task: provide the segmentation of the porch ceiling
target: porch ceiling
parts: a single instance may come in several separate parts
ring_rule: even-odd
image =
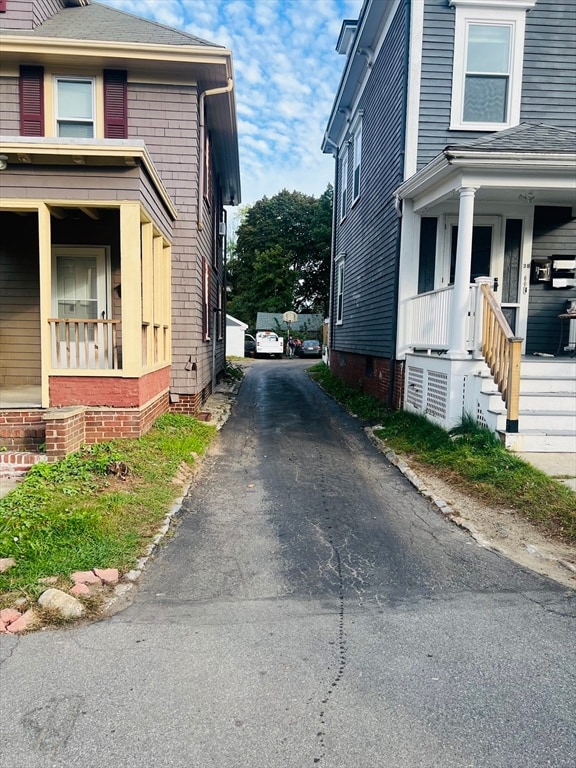
[[[499,163],[492,154],[488,159],[476,158],[452,160],[442,157],[443,163],[435,161],[402,185],[397,192],[400,199],[413,199],[415,212],[435,213],[443,209],[449,201],[458,201],[460,188],[471,187],[476,190],[475,200],[481,202],[512,204],[576,206],[576,156],[548,158],[542,162],[540,158],[501,158]]]

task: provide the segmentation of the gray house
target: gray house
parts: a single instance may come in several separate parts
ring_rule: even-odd
[[[52,459],[96,440],[143,434],[158,415],[170,409],[194,415],[202,405],[225,364],[225,205],[240,201],[239,165],[231,51],[202,39],[86,0],[7,0],[0,5],[0,97],[1,273],[0,330],[0,445],[17,451],[32,450],[43,442]]]
[[[424,413],[447,428],[456,424],[465,412],[503,435],[508,445],[519,450],[575,450],[576,442],[575,382],[576,378],[576,68],[575,47],[576,5],[569,0],[365,0],[358,19],[344,21],[336,49],[347,58],[325,134],[322,150],[335,156],[335,211],[330,323],[330,364],[336,375],[393,405]]]

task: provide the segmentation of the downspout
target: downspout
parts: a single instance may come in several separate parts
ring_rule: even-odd
[[[199,124],[200,128],[199,145],[199,172],[198,195],[198,230],[202,230],[204,225],[203,218],[203,194],[204,180],[205,126],[204,106],[206,97],[228,93],[232,91],[234,83],[232,78],[228,78],[226,86],[219,87],[203,91],[200,95],[199,100]]]
[[[392,410],[396,380],[396,357],[397,347],[399,279],[400,267],[401,245],[402,219],[398,215],[397,222],[397,236],[395,266],[393,306],[394,310],[392,318],[392,341],[390,379],[387,401],[388,408]],[[402,162],[402,179],[404,176],[404,162],[406,146],[406,128],[408,104],[408,96],[411,28],[410,27],[411,17],[410,0],[404,0],[406,36],[404,54],[404,109],[401,127],[401,151],[399,156]]]

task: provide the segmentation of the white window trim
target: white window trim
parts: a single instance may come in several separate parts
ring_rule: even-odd
[[[346,218],[348,207],[348,143],[345,142],[341,150],[342,154],[342,158],[340,166],[340,189],[339,194],[340,202],[339,200],[340,210],[340,223]]]
[[[487,7],[478,7],[478,1],[474,6],[462,0],[451,0],[456,7],[452,91],[451,130],[496,131],[519,125],[521,100],[526,8],[533,6],[533,2],[525,0],[515,4],[509,0],[485,0]],[[463,122],[464,95],[466,72],[466,59],[467,33],[469,25],[475,23],[481,24],[509,26],[511,30],[507,112],[507,119],[502,122]]]
[[[345,253],[341,253],[335,258],[336,276],[336,325],[343,325],[344,288],[344,275]]]
[[[92,127],[93,138],[98,136],[97,108],[96,95],[96,78],[87,76],[58,74],[53,76],[54,112],[54,136],[59,138],[59,124],[60,120],[59,113],[58,90],[58,84],[60,81],[89,82],[92,87],[92,116],[91,120],[76,119],[72,120],[68,119],[67,122],[75,122],[79,124],[90,124]]]
[[[352,201],[352,205],[355,205],[360,196],[360,189],[362,172],[361,168],[362,164],[362,122],[360,121],[357,126],[354,133],[353,148],[353,166],[352,189],[353,198]],[[357,189],[356,186],[356,172],[358,169],[358,176]]]

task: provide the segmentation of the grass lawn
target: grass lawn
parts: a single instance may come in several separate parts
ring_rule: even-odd
[[[351,412],[370,424],[380,426],[374,433],[397,453],[403,454],[435,469],[438,474],[449,482],[455,482],[471,496],[478,498],[492,506],[514,509],[549,534],[568,542],[576,542],[576,494],[565,485],[537,469],[506,449],[495,434],[478,426],[472,419],[465,419],[458,428],[448,432],[420,415],[404,411],[389,411],[381,401],[352,389],[332,374],[326,365],[322,363],[308,369],[309,374],[327,392]]]
[[[47,587],[39,579],[56,576],[64,588],[71,586],[69,575],[75,571],[114,567],[122,573],[132,569],[157,532],[173,502],[181,493],[197,458],[203,455],[216,433],[215,427],[187,416],[176,414],[164,414],[151,431],[138,440],[121,440],[90,446],[54,464],[36,464],[20,484],[0,502],[0,557],[13,557],[17,564],[0,575],[0,608],[10,606],[18,596],[33,600]]]

